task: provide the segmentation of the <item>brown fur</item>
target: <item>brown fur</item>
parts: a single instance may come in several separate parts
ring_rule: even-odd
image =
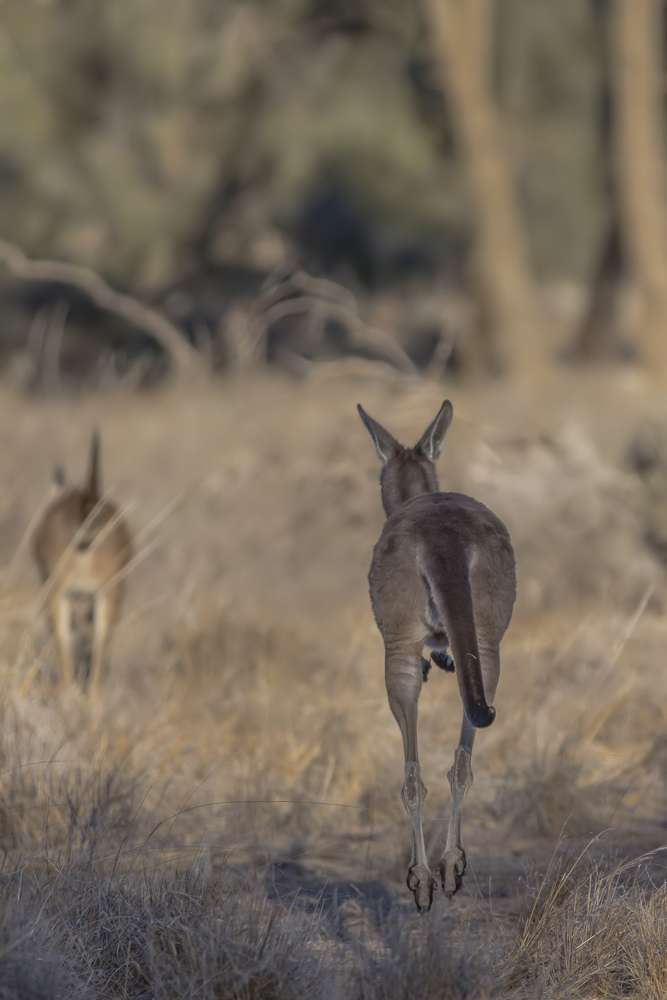
[[[66,490],[49,506],[36,530],[33,541],[33,551],[43,582],[50,581],[48,607],[60,649],[64,681],[71,684],[75,675],[73,604],[79,597],[91,601],[93,614],[93,646],[90,676],[84,677],[84,689],[90,684],[91,694],[98,696],[110,632],[117,618],[122,587],[121,574],[131,555],[131,537],[114,504],[100,497],[99,456],[99,438],[94,433],[88,478],[85,487]]]
[[[381,479],[382,502],[388,519],[374,551],[369,577],[372,608],[385,644],[386,682],[390,706],[403,734],[406,768],[403,797],[411,822],[413,856],[407,880],[421,912],[431,906],[434,882],[426,860],[421,823],[421,805],[427,791],[421,781],[417,745],[417,704],[422,683],[422,650],[425,645],[444,652],[451,645],[464,712],[460,742],[450,776],[453,798],[448,844],[438,867],[442,875],[443,887],[450,896],[460,887],[465,865],[460,829],[463,800],[472,780],[470,761],[475,729],[492,724],[496,712],[491,706],[500,673],[499,645],[511,617],[516,592],[515,561],[509,534],[504,524],[485,506],[467,495],[440,492],[435,467],[454,411],[447,400],[414,449],[404,447],[359,407],[360,414],[384,463]]]

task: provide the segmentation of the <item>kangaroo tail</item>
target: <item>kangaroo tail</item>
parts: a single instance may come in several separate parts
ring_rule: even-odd
[[[100,472],[100,436],[96,429],[92,436],[88,476],[87,483],[84,492],[84,508],[87,516],[99,502],[101,481]]]
[[[486,702],[474,617],[469,571],[466,557],[462,551],[455,561],[448,553],[446,570],[445,564],[431,555],[425,562],[424,580],[429,594],[429,601],[433,603],[445,623],[455,663],[457,679],[465,713],[471,724],[478,729],[492,725],[496,715],[495,709]]]

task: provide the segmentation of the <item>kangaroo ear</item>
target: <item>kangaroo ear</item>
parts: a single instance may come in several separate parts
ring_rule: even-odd
[[[385,463],[402,448],[398,441],[384,428],[380,424],[374,420],[365,412],[360,404],[358,404],[358,409],[360,416],[366,427],[371,437],[376,451],[381,459]]]
[[[445,400],[437,416],[424,433],[416,446],[433,462],[437,460],[440,454],[453,417],[453,406],[449,400]]]

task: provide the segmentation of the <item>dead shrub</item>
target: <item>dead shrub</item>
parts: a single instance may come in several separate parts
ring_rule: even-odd
[[[612,865],[592,860],[587,852],[575,858],[560,855],[536,887],[532,902],[521,919],[516,947],[509,958],[505,972],[506,987],[518,989],[518,996],[532,996],[536,987],[544,995],[560,998],[576,997],[588,1000],[626,996],[644,1000],[663,998],[667,987],[667,963],[664,958],[667,939],[667,892],[665,884],[657,888],[649,870],[652,857],[643,858],[637,863]]]
[[[341,983],[330,944],[326,952],[316,916],[311,919],[268,902],[264,894],[226,884],[224,875],[212,878],[193,865],[181,874],[139,874],[110,878],[95,869],[63,868],[55,875],[25,877],[22,884],[23,914],[8,938],[7,953],[14,946],[16,960],[8,964],[0,950],[0,996],[29,1000],[59,998],[158,997],[162,1000],[178,1000],[194,996],[209,1000],[319,1000],[340,995]],[[62,971],[47,956],[49,936],[53,937],[56,926]],[[12,878],[9,885],[16,893],[18,878]],[[84,982],[91,985],[88,994],[81,986]],[[6,981],[10,992],[2,992]]]

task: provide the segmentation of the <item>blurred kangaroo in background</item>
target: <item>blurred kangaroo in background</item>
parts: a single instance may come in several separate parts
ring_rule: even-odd
[[[110,631],[117,618],[122,586],[122,571],[130,557],[132,540],[116,506],[100,496],[100,437],[95,431],[92,440],[88,479],[85,487],[66,490],[49,505],[34,535],[34,553],[43,581],[49,581],[48,608],[59,645],[64,679],[69,685],[75,679],[75,628],[73,620],[74,605],[83,599],[92,610],[92,657],[82,670],[84,691],[90,687],[91,696],[98,697]],[[55,476],[60,485],[64,487],[64,474],[59,470]]]
[[[412,852],[407,882],[421,914],[430,908],[436,883],[429,868],[423,837],[421,811],[427,790],[421,779],[417,742],[418,698],[429,668],[421,653],[425,644],[435,650],[434,661],[447,670],[451,664],[446,649],[451,646],[464,712],[461,733],[449,779],[453,796],[446,847],[436,869],[449,899],[460,888],[467,864],[461,836],[462,806],[472,782],[471,755],[476,728],[489,726],[495,718],[494,699],[500,671],[499,645],[511,618],[516,591],[515,558],[507,528],[487,507],[463,494],[440,492],[434,463],[439,456],[452,419],[452,404],[445,400],[437,416],[414,448],[405,448],[359,406],[359,413],[384,464],[380,480],[382,503],[388,518],[373,554],[369,578],[372,606],[385,646],[385,677],[390,707],[402,731],[405,756],[404,804],[410,820]]]

